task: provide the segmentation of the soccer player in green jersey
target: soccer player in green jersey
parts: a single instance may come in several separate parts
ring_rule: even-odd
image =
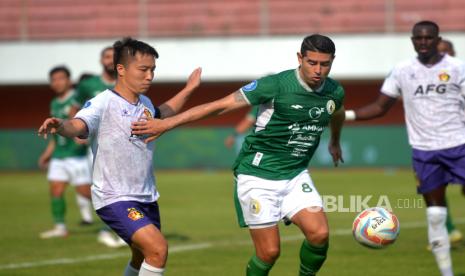
[[[84,104],[88,100],[94,97],[107,89],[110,89],[114,87],[116,79],[115,69],[113,63],[113,56],[114,52],[113,47],[109,46],[101,50],[100,62],[102,66],[103,70],[101,75],[95,76],[91,76],[78,83],[76,90],[76,99],[75,106],[72,111],[73,116]]]
[[[300,275],[315,275],[325,261],[328,248],[329,229],[321,197],[317,191],[307,170],[307,166],[319,143],[320,136],[329,124],[331,131],[329,150],[336,166],[343,160],[339,141],[344,118],[344,90],[339,83],[328,77],[335,55],[335,45],[331,39],[323,35],[313,34],[304,39],[297,57],[299,64],[298,68],[285,71],[258,79],[227,96],[219,100],[197,106],[175,116],[162,120],[153,119],[143,122],[132,123],[133,134],[152,134],[145,142],[151,142],[163,133],[180,125],[210,116],[224,113],[250,105],[258,105],[259,109],[254,131],[247,136],[233,167],[236,184],[234,200],[240,226],[248,228],[255,247],[255,254],[251,257],[246,269],[246,275],[267,275],[280,254],[280,239],[278,222],[283,219],[288,219],[300,229],[305,237],[300,250]]]
[[[48,167],[48,173],[47,177],[50,183],[51,207],[52,214],[55,225],[53,229],[40,234],[40,238],[66,237],[68,233],[65,224],[65,217],[66,207],[64,193],[67,185],[70,183],[75,186],[77,194],[81,195],[87,201],[83,203],[90,203],[90,194],[91,174],[86,157],[86,145],[77,144],[73,139],[55,135],[54,134],[47,147],[38,160],[39,167],[44,168]],[[70,71],[65,67],[60,66],[52,68],[49,74],[51,88],[56,93],[56,97],[51,101],[51,116],[64,119],[69,119],[69,111],[74,101],[74,94],[70,77]],[[91,222],[93,213],[90,204],[82,204],[78,199],[78,204],[84,221]]]

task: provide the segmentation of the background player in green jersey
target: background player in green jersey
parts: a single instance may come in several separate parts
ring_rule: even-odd
[[[75,186],[77,193],[85,198],[85,202],[78,201],[83,221],[92,222],[92,212],[90,201],[90,191],[91,175],[86,156],[86,146],[78,144],[72,139],[56,135],[53,135],[46,149],[40,157],[38,162],[40,167],[44,168],[48,167],[48,179],[50,183],[51,209],[55,227],[51,230],[41,233],[39,237],[44,238],[62,237],[68,234],[65,224],[65,217],[66,207],[64,193],[67,185],[70,183]],[[51,115],[58,118],[69,119],[69,111],[74,101],[74,92],[71,87],[70,72],[66,67],[60,66],[52,69],[49,74],[51,89],[56,93],[56,97],[51,101]]]
[[[113,63],[113,56],[114,52],[113,47],[109,46],[101,50],[100,62],[102,66],[102,72],[100,75],[88,77],[78,83],[76,90],[76,99],[75,106],[72,111],[71,115],[75,115],[75,114],[84,104],[88,100],[94,97],[105,90],[113,88],[115,84],[116,78],[115,71]]]
[[[151,120],[144,122],[134,122],[132,126],[134,134],[152,134],[145,142],[150,142],[163,133],[180,125],[214,115],[220,114],[250,105],[259,105],[255,131],[247,136],[233,168],[236,180],[235,203],[239,224],[243,227],[248,227],[255,247],[255,253],[251,258],[246,269],[248,275],[267,275],[280,254],[280,239],[278,222],[283,219],[289,219],[301,230],[305,237],[300,250],[300,275],[315,275],[325,261],[328,248],[329,229],[321,198],[314,185],[306,168],[319,143],[320,135],[329,124],[331,131],[329,150],[336,166],[342,158],[339,140],[344,118],[344,91],[341,85],[328,77],[335,55],[335,45],[331,39],[322,35],[315,34],[305,38],[297,55],[299,67],[256,80],[222,99],[194,107],[182,113],[164,120]]]

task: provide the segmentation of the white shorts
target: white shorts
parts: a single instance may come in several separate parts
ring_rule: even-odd
[[[260,228],[275,225],[283,218],[291,219],[299,211],[308,207],[319,207],[323,208],[322,198],[316,189],[310,176],[307,170],[305,170],[291,180],[269,180],[249,175],[239,174],[236,179],[236,186],[235,203],[237,216],[241,227]]]
[[[52,158],[50,162],[47,177],[48,181],[60,181],[67,182],[74,186],[84,185],[86,184],[91,185],[91,173],[89,165],[87,158],[84,156],[82,157],[70,157],[62,159]]]

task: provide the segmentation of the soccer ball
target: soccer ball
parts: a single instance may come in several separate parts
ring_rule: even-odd
[[[396,216],[392,213],[380,207],[375,207],[366,209],[357,215],[353,223],[352,229],[353,235],[356,241],[365,246],[376,249],[383,248],[390,244],[394,243],[399,233],[400,225]]]

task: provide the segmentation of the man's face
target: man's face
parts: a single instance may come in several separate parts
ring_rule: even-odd
[[[414,46],[414,48],[418,55],[419,59],[427,59],[437,54],[438,53],[437,46],[441,39],[435,31],[433,27],[429,26],[419,26],[413,29],[411,40]]]
[[[101,57],[101,63],[103,67],[104,71],[110,75],[113,75],[115,71],[114,67],[114,63],[113,58],[114,50],[110,48],[103,52],[102,56]]]
[[[58,95],[62,95],[70,89],[72,85],[70,78],[66,75],[66,73],[62,71],[56,71],[50,78],[50,86],[53,91]]]
[[[128,65],[118,69],[128,89],[133,92],[139,94],[145,93],[149,89],[151,84],[154,77],[155,63],[155,59],[152,55],[136,53],[134,57],[129,59]]]
[[[300,74],[304,81],[313,89],[317,89],[323,82],[329,74],[331,69],[332,64],[334,57],[330,54],[311,51],[306,51],[305,56],[298,52],[298,59],[300,66]]]

